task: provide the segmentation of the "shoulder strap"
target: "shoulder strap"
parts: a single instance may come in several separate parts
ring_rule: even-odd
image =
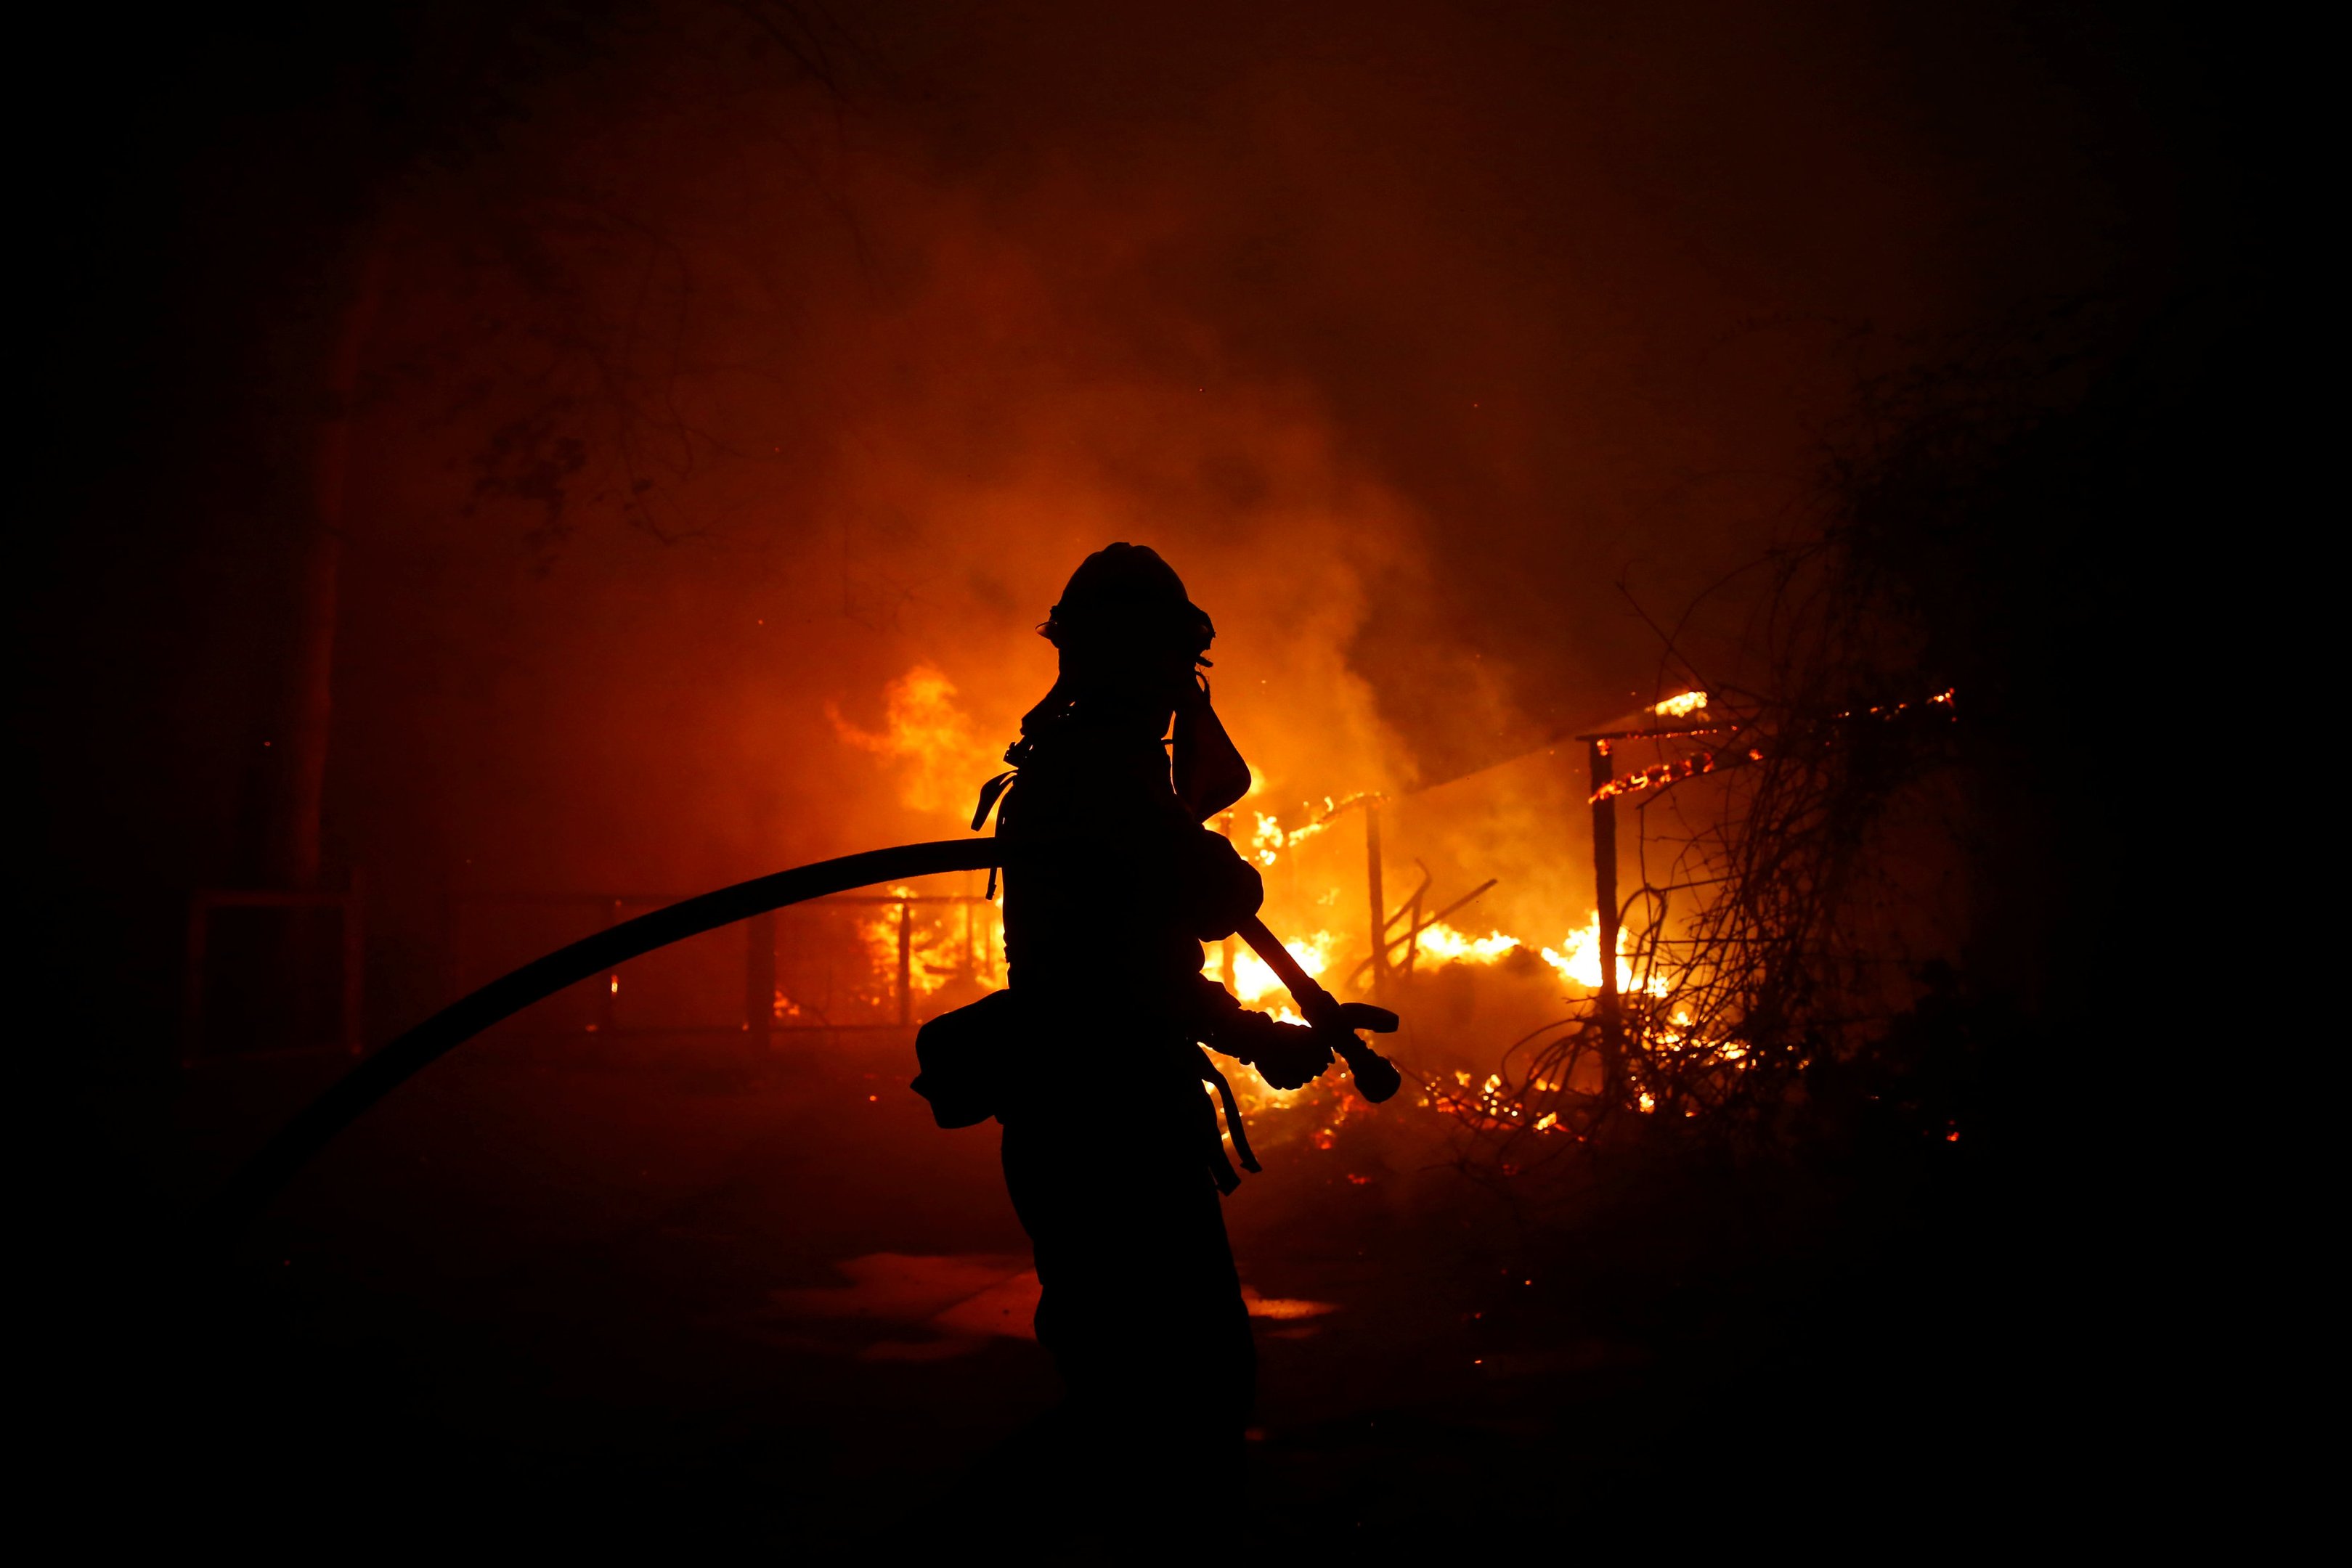
[[[1262,1170],[1248,1143],[1240,1109],[1229,1080],[1213,1064],[1205,1051],[1199,1051],[1200,1074],[1203,1082],[1213,1086],[1223,1105],[1226,1132],[1244,1169],[1255,1174]],[[1221,1182],[1220,1186],[1229,1192],[1234,1189]]]
[[[1007,770],[988,780],[982,788],[971,826],[973,831],[980,831],[1001,798],[1017,777],[1018,768]]]

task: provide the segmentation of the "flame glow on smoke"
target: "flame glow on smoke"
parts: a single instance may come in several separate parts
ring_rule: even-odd
[[[944,673],[930,664],[919,664],[886,688],[886,727],[878,734],[858,727],[828,704],[827,716],[844,743],[889,760],[898,771],[902,802],[919,811],[967,811],[982,781],[1002,768],[996,747],[980,737],[971,720],[958,702],[958,689]]]
[[[1247,804],[1213,823],[1266,878],[1268,920],[1290,938],[1284,945],[1304,971],[1345,994],[1370,984],[1364,862],[1351,842],[1299,850],[1381,797],[1359,794],[1301,803],[1302,826],[1286,828],[1277,812]],[[1004,984],[1000,911],[984,901],[893,886],[888,894],[919,900],[904,906],[879,903],[858,911],[855,923],[866,972],[851,999],[871,1017],[929,1017]],[[948,675],[924,662],[887,684],[881,728],[870,731],[834,712],[830,718],[843,742],[882,761],[905,807],[928,815],[965,817],[980,783],[1003,768]],[[1400,925],[1402,910],[1390,917],[1389,970],[1513,965],[1517,983],[1546,975],[1567,988],[1570,1004],[1601,988],[1600,915],[1590,912],[1550,944],[1526,929],[1560,931],[1539,900],[1480,928],[1419,915],[1415,891],[1413,925]],[[1282,1110],[1309,1142],[1327,1148],[1351,1103],[1342,1086],[1276,1092],[1250,1073],[1235,1073],[1234,1086],[1246,1113]],[[1236,938],[1207,948],[1202,969],[1243,1002],[1285,1022],[1304,1022],[1276,973]],[[1506,1102],[1512,1092],[1492,1074],[1485,1084],[1457,1072],[1465,1095],[1430,1091],[1450,1105],[1548,1132],[1567,1131],[1556,1113]],[[1616,933],[1615,983],[1620,996],[1673,1002],[1675,977],[1639,962],[1643,936],[1622,927]],[[1686,1012],[1658,1019],[1653,1044],[1668,1051],[1710,1051],[1736,1062],[1738,1049],[1698,1038]],[[1693,690],[1652,706],[1659,718],[1685,719],[1706,709],[1708,694]],[[779,994],[778,1019],[802,1017],[803,1009]],[[1267,781],[1253,773],[1251,797],[1262,797]],[[1569,1085],[1537,1082],[1537,1092],[1564,1092]],[[898,996],[902,942],[906,998]]]
[[[941,670],[928,663],[917,664],[886,688],[884,728],[871,733],[834,712],[832,721],[844,742],[887,760],[897,775],[904,804],[922,811],[961,811],[997,762],[960,703],[958,688]],[[1536,955],[1563,980],[1587,992],[1601,988],[1599,915],[1593,913],[1553,946],[1492,928],[1475,936],[1442,920],[1431,921],[1411,936],[1415,957],[1425,962],[1492,965],[1522,949]],[[943,919],[909,920],[909,982],[917,1001],[930,998],[959,974],[991,982],[994,929],[976,942]],[[1252,810],[1226,820],[1226,831],[1244,857],[1270,871],[1291,851],[1333,826],[1341,813],[1367,800],[1367,796],[1326,797],[1314,819],[1287,831],[1274,812]],[[1277,977],[1254,954],[1242,947],[1211,964],[1239,999],[1254,1007],[1274,1001],[1276,1016],[1295,1019]],[[898,913],[886,906],[862,921],[864,939],[878,968],[895,970],[899,936]],[[1329,929],[1320,929],[1285,944],[1309,976],[1324,977],[1345,943]],[[1684,717],[1706,708],[1708,694],[1691,690],[1653,705],[1659,717]],[[1635,991],[1631,930],[1619,929],[1616,980],[1621,993]],[[1639,988],[1655,998],[1669,994],[1669,978],[1654,974]],[[1315,900],[1328,908],[1347,894],[1331,888]],[[1253,774],[1253,795],[1264,782]]]

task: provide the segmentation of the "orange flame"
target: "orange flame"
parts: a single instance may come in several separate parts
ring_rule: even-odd
[[[1482,965],[1494,964],[1522,946],[1517,938],[1495,931],[1484,937],[1470,937],[1441,921],[1433,923],[1419,931],[1414,945],[1423,956],[1436,962],[1465,962]]]
[[[1271,1011],[1285,1021],[1304,1022],[1289,1005],[1280,977],[1255,954],[1244,949],[1236,953],[1231,984],[1234,995],[1246,1005],[1258,1006],[1267,996],[1277,995],[1286,998]],[[1318,931],[1306,939],[1285,942],[1285,946],[1307,974],[1318,978],[1329,966],[1338,940],[1329,931]]]
[[[920,663],[886,689],[886,727],[879,734],[865,730],[845,718],[829,703],[825,713],[843,741],[897,765],[902,802],[913,810],[950,811],[961,817],[968,808],[980,780],[1000,767],[994,749],[979,738],[972,722],[957,703],[958,688],[940,669]]]
[[[1690,691],[1654,704],[1652,711],[1660,717],[1682,717],[1708,707],[1709,695],[1703,691]]]
[[[1003,982],[999,913],[993,906],[938,904],[866,905],[855,916],[873,977],[857,995],[877,1012],[896,1001],[903,917],[910,1015],[919,1019]],[[1267,891],[1279,896],[1281,923],[1331,924],[1285,944],[1307,974],[1327,978],[1363,970],[1364,932],[1339,913],[1360,905],[1348,855],[1292,857],[1292,850],[1332,827],[1366,797],[1349,796],[1307,804],[1305,825],[1287,829],[1277,813],[1246,805],[1218,821],[1242,855],[1261,868],[1282,867]],[[960,703],[957,687],[938,667],[921,663],[885,688],[885,727],[874,733],[831,713],[842,740],[890,764],[906,804],[917,810],[963,812],[978,780],[1000,766]],[[1495,926],[1481,935],[1439,920],[1412,932],[1411,956],[1423,968],[1452,965],[1495,966],[1521,952],[1542,960],[1562,982],[1588,995],[1601,988],[1600,916],[1594,912],[1551,946]],[[1318,1147],[1329,1147],[1351,1102],[1328,1086],[1276,1092],[1250,1074],[1234,1074],[1234,1087],[1246,1112],[1283,1111],[1297,1132]],[[1558,1134],[1572,1131],[1542,1104],[1522,1105],[1513,1096],[1559,1092],[1566,1084],[1507,1085],[1499,1076],[1458,1074],[1461,1094],[1431,1087],[1432,1097],[1454,1108]],[[1223,981],[1240,1001],[1287,1022],[1303,1022],[1276,973],[1244,945],[1230,941],[1208,954],[1204,971]],[[1745,1052],[1677,1009],[1670,1019],[1643,1017],[1638,1025],[1651,1047],[1675,1052],[1706,1052],[1735,1065]],[[1636,976],[1640,932],[1620,928],[1612,958],[1620,996],[1672,1001],[1678,979],[1654,965]],[[1705,754],[1633,773],[1603,792],[1633,791],[1708,769],[1717,758]],[[1709,694],[1692,690],[1652,705],[1658,718],[1683,719],[1706,709]],[[801,1006],[779,994],[778,1019],[801,1015]],[[1250,797],[1262,797],[1265,781],[1253,775]]]
[[[1595,911],[1581,928],[1569,932],[1559,949],[1547,946],[1539,951],[1542,959],[1569,982],[1593,991],[1601,988],[1599,915]],[[1621,994],[1635,991],[1635,978],[1628,951],[1634,940],[1633,933],[1622,925],[1617,933],[1616,983]],[[1643,988],[1653,997],[1663,997],[1670,993],[1673,984],[1666,976],[1654,974]]]

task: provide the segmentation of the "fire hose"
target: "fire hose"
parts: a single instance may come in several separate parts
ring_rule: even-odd
[[[1401,1075],[1393,1064],[1361,1040],[1358,1029],[1386,1034],[1399,1028],[1399,1016],[1388,1009],[1366,1003],[1341,1003],[1305,971],[1258,916],[1253,915],[1238,928],[1238,933],[1280,978],[1308,1023],[1328,1039],[1346,1063],[1359,1090],[1370,1103],[1379,1103],[1391,1097],[1401,1085]]]
[[[921,842],[839,857],[759,877],[673,904],[557,949],[471,992],[397,1037],[366,1059],[291,1120],[235,1173],[206,1209],[204,1233],[226,1239],[241,1231],[329,1141],[431,1063],[498,1023],[564,988],[663,947],[754,915],[866,886],[937,873],[999,867],[1035,854],[1048,846],[1008,846],[1001,838]],[[1288,988],[1301,1013],[1338,1050],[1367,1100],[1381,1102],[1394,1094],[1401,1080],[1394,1066],[1355,1036],[1355,1029],[1391,1032],[1399,1025],[1395,1013],[1362,1003],[1340,1003],[1306,972],[1255,915],[1238,931]]]

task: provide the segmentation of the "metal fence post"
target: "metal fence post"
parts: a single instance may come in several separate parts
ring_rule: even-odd
[[[1626,1084],[1622,1009],[1616,973],[1616,951],[1621,913],[1618,901],[1615,805],[1613,797],[1603,792],[1614,775],[1609,740],[1598,737],[1589,743],[1596,902],[1598,920],[1597,946],[1600,983],[1599,1013],[1601,1033],[1604,1092],[1612,1105],[1622,1100]]]

